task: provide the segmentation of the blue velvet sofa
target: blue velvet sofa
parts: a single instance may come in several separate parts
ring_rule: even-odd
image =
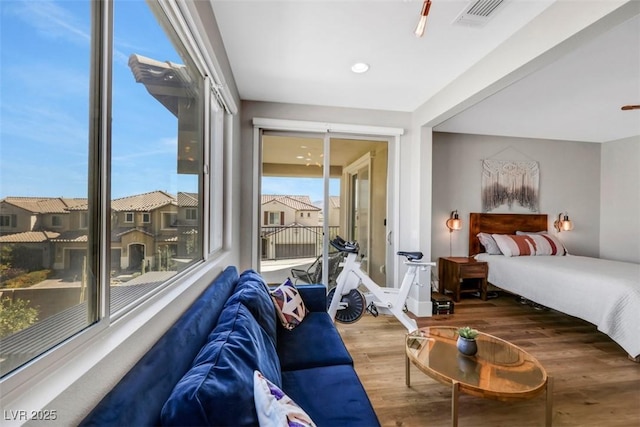
[[[302,323],[292,330],[285,329],[279,321],[267,287],[258,273],[248,270],[239,275],[236,267],[228,267],[86,417],[81,426],[137,426],[178,425],[252,426],[259,425],[253,394],[253,374],[256,369],[297,403],[318,426],[378,426],[379,422],[368,397],[353,367],[353,361],[326,311],[326,288],[322,285],[301,285],[297,287],[308,311]]]

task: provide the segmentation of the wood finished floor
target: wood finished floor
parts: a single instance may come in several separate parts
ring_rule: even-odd
[[[457,326],[468,325],[516,344],[538,359],[554,380],[553,403],[553,426],[591,426],[598,427],[621,426],[640,426],[640,363],[631,362],[622,348],[588,323],[552,310],[540,310],[519,303],[513,295],[503,294],[498,298],[485,301],[467,297],[455,305],[455,313],[451,315],[439,315],[418,320],[418,326],[446,325]],[[404,338],[406,330],[394,317],[382,315],[376,318],[366,314],[358,322],[348,325],[337,323],[341,335],[354,360],[355,368],[369,396],[382,426],[451,426],[450,407],[451,390],[449,386],[439,383],[420,372],[416,367],[411,366],[411,387],[405,386]],[[544,426],[544,394],[529,400],[508,403],[479,398],[462,394],[459,401],[459,426],[488,427],[507,426],[511,427]]]

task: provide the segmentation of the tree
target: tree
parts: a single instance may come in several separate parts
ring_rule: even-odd
[[[15,301],[6,297],[0,300],[0,337],[4,337],[13,333],[19,331],[28,327],[35,323],[38,319],[38,310],[29,306],[30,300],[16,299]]]

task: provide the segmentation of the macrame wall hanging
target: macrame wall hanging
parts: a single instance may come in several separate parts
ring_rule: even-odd
[[[539,167],[537,161],[512,161],[484,159],[482,163],[482,212],[508,212],[512,213],[527,212],[539,213]]]

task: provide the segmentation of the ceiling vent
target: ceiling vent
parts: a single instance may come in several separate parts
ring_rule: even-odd
[[[455,19],[453,23],[462,24],[479,27],[485,25],[497,12],[506,1],[507,0],[472,0]]]

